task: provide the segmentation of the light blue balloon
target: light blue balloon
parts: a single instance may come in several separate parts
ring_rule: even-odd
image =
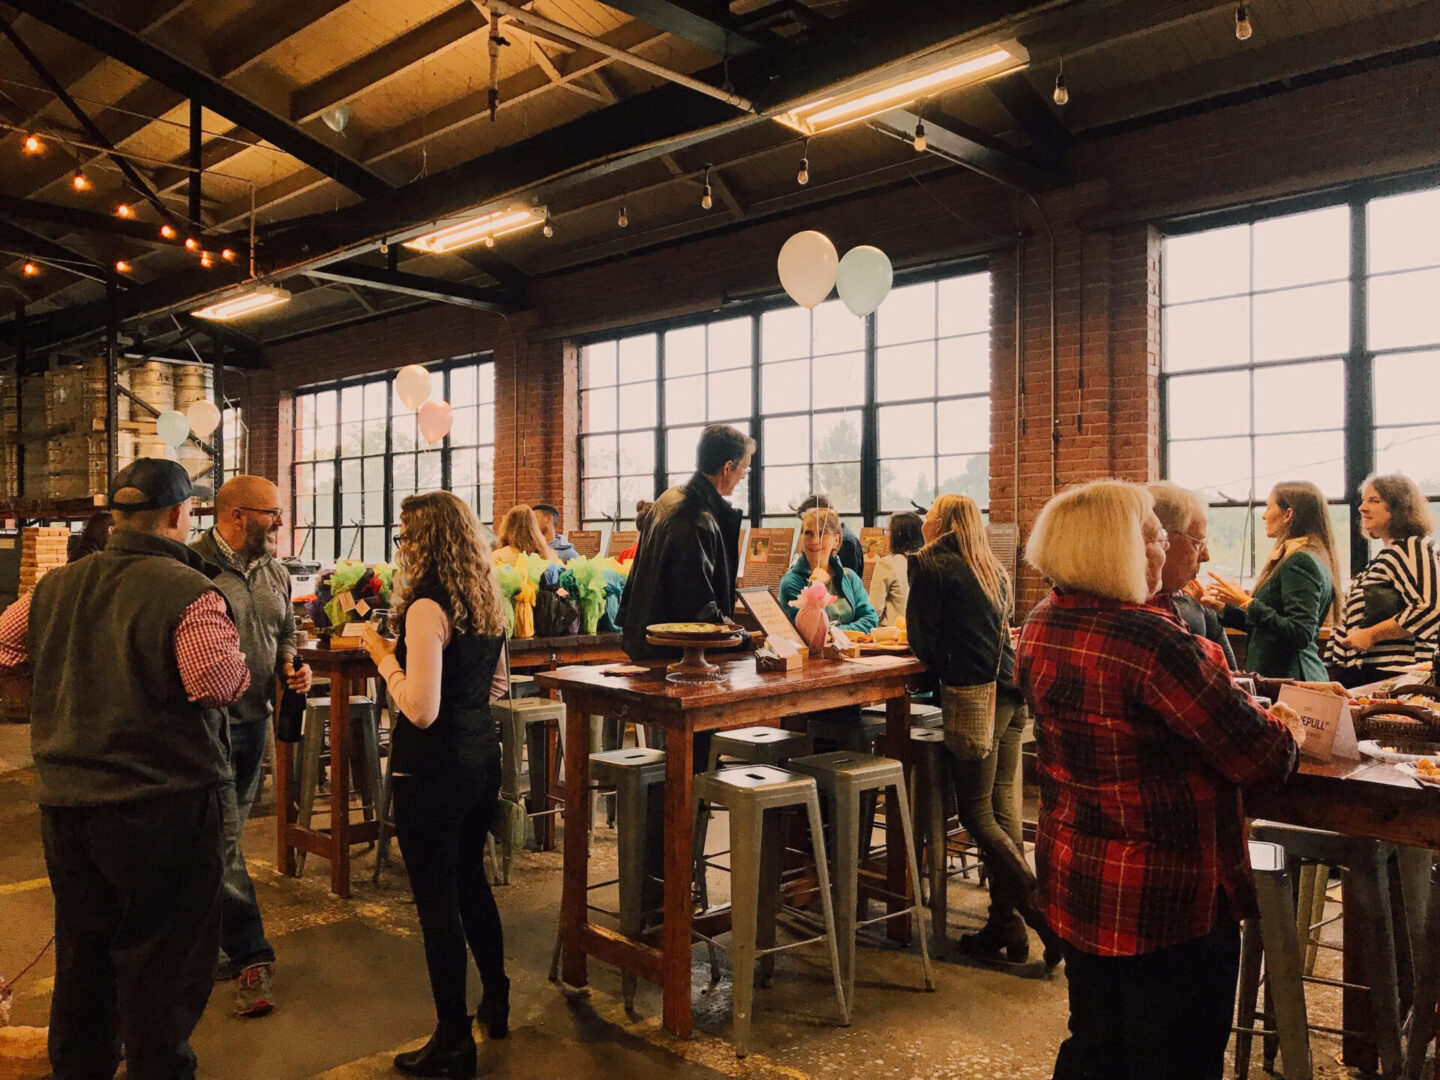
[[[189,421],[185,415],[175,410],[167,410],[160,413],[156,420],[156,434],[168,447],[177,448],[185,442],[190,430]]]
[[[863,317],[873,313],[888,294],[893,283],[893,267],[886,253],[873,246],[863,245],[853,248],[840,260],[837,273],[837,289],[842,302],[855,315]]]

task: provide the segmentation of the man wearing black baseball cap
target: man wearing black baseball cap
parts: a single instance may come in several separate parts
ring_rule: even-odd
[[[33,666],[32,742],[46,862],[55,902],[56,968],[49,1031],[49,1056],[56,1080],[113,1075],[123,1046],[129,1076],[173,1080],[193,1079],[197,1060],[187,1041],[209,998],[220,932],[222,849],[220,789],[229,769],[229,743],[222,708],[243,693],[250,676],[226,602],[204,571],[204,559],[184,546],[190,529],[191,487],[187,472],[173,460],[141,459],[117,473],[108,495],[115,528],[104,551],[47,573],[30,592],[0,614],[0,667]]]

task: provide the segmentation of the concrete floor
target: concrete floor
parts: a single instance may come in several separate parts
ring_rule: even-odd
[[[757,989],[752,1053],[741,1063],[728,1042],[732,985],[727,968],[719,984],[710,989],[703,949],[696,949],[695,1038],[678,1041],[661,1030],[659,988],[641,982],[634,1015],[625,1014],[616,971],[593,961],[588,991],[563,991],[546,980],[558,912],[561,858],[557,852],[517,854],[511,885],[497,889],[513,991],[510,1039],[480,1043],[480,1072],[512,1080],[550,1080],[555,1077],[786,1080],[1037,1080],[1050,1076],[1055,1050],[1065,1033],[1066,989],[1063,968],[1047,976],[1032,938],[1035,961],[1019,969],[993,970],[947,954],[935,964],[935,993],[925,993],[918,950],[862,945],[853,1023],[838,1027],[832,987],[821,949],[814,946],[780,956],[772,989]],[[274,871],[274,818],[262,807],[245,832],[249,861],[271,942],[278,953],[274,985],[279,1007],[267,1018],[242,1020],[232,1016],[232,984],[218,983],[194,1039],[203,1077],[213,1080],[357,1080],[393,1076],[393,1054],[422,1044],[434,1023],[414,909],[399,861],[371,886],[372,855],[356,849],[354,897],[346,902],[329,895],[327,865],[314,859],[302,879],[285,879]],[[29,772],[28,727],[0,724],[0,976],[17,972],[44,944],[54,927]],[[11,1024],[45,1026],[54,966],[48,954],[17,986]],[[957,879],[951,888],[951,937],[983,922],[985,892]],[[591,880],[614,876],[614,833],[602,827],[596,831]],[[1333,1061],[1339,1044],[1321,1035],[1313,1042],[1318,1078],[1351,1077]]]

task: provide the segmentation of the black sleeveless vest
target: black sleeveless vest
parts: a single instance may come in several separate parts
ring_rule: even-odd
[[[418,728],[400,713],[394,724],[391,748],[394,772],[433,776],[484,767],[497,760],[499,749],[489,703],[490,689],[505,637],[457,633],[452,629],[450,640],[442,655],[442,680],[439,710],[435,722],[428,728]],[[395,654],[404,667],[407,651],[403,633]],[[430,595],[447,613],[451,610],[447,598]]]

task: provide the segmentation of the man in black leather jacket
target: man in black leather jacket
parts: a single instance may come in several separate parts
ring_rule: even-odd
[[[697,449],[697,472],[683,485],[669,489],[654,504],[644,527],[637,553],[626,582],[617,618],[622,628],[624,651],[634,660],[679,656],[679,650],[651,646],[646,640],[646,626],[661,622],[703,622],[726,623],[733,621],[742,513],[726,500],[747,475],[756,443],[731,425],[711,425],[702,433]]]

